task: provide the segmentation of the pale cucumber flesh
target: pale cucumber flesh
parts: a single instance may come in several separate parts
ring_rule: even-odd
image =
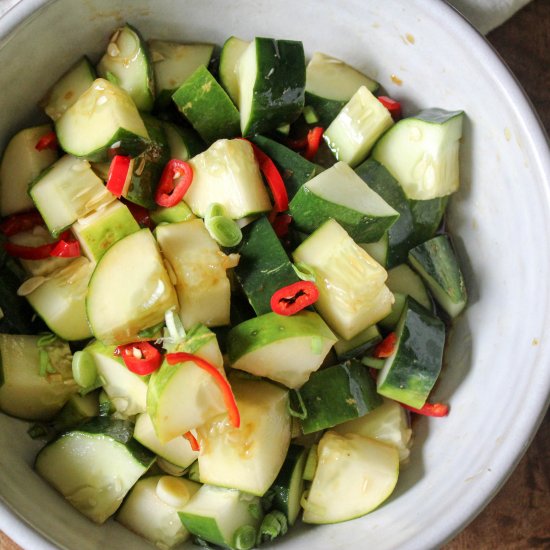
[[[106,344],[113,343],[119,344],[132,342],[141,339],[139,332],[159,324],[164,320],[165,312],[177,306],[177,296],[154,238],[148,229],[143,229],[118,241],[106,252],[98,263],[90,282],[86,302],[88,319],[95,337]]]
[[[379,141],[373,151],[372,157],[385,166],[388,170],[399,182],[408,198],[418,200],[427,200],[448,195],[456,191],[459,186],[459,143],[462,133],[463,112],[449,112],[437,109],[420,112],[417,116],[401,120]]]
[[[304,507],[303,521],[307,523],[334,523],[351,519],[364,515],[377,507],[390,496],[397,482],[399,469],[399,458],[397,449],[371,439],[355,434],[340,435],[330,431],[324,435],[319,444],[317,468]]]
[[[374,93],[378,87],[378,83],[344,62],[338,59],[316,51],[311,58],[306,68],[306,84],[305,91],[320,97],[332,100],[343,101],[348,102],[351,98],[361,86],[366,86],[368,90]]]

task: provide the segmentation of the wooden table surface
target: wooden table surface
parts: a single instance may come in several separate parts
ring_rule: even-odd
[[[513,474],[495,498],[469,526],[445,546],[443,550],[499,550],[550,549],[550,413],[548,413],[531,446]],[[514,73],[525,89],[539,114],[544,125],[550,135],[550,0],[533,0],[509,21],[488,35],[490,41]],[[22,550],[15,544],[0,531],[0,550]]]

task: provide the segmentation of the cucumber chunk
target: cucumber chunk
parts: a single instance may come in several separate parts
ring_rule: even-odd
[[[235,36],[232,36],[227,39],[222,48],[219,65],[219,77],[222,85],[236,106],[239,105],[239,88],[238,75],[237,71],[240,58],[250,43]]]
[[[329,431],[322,437],[318,447],[318,465],[304,507],[303,521],[307,523],[320,524],[341,522],[365,515],[377,507],[388,498],[393,491],[398,480],[399,466],[399,458],[397,449],[374,440],[355,434],[342,435]]]
[[[380,406],[361,417],[340,424],[334,427],[333,431],[341,435],[352,433],[373,439],[394,447],[398,450],[400,462],[404,462],[409,457],[410,451],[412,432],[405,409],[395,401],[384,398],[383,402]]]
[[[307,455],[307,450],[302,446],[291,444],[282,467],[275,481],[269,490],[269,494],[273,494],[273,507],[285,514],[289,525],[294,525],[301,510],[301,499],[304,488],[304,479],[303,477]]]
[[[305,103],[314,109],[319,117],[319,123],[325,127],[329,125],[361,86],[366,86],[370,92],[375,93],[379,87],[378,83],[344,62],[338,59],[316,51],[311,58],[306,68]]]
[[[240,126],[243,136],[269,132],[284,124],[294,122],[300,115],[304,107],[305,61],[302,42],[255,37],[239,59],[238,67]]]
[[[370,92],[366,86],[361,86],[355,93],[326,130],[323,137],[337,159],[345,162],[351,166],[355,166],[364,160],[369,153],[372,147],[381,135],[393,125],[393,120],[389,112],[375,96]]]
[[[234,272],[237,280],[240,284],[249,302],[257,315],[271,312],[270,299],[275,291],[285,286],[299,281],[288,256],[267,218],[263,216],[243,229],[243,238],[238,251],[240,256],[239,264],[235,268]]]
[[[67,109],[73,105],[76,101],[91,85],[96,77],[95,70],[90,61],[86,56],[84,56],[67,70],[50,89],[40,102],[40,106],[44,109],[45,112],[54,122],[62,116]]]
[[[88,215],[77,220],[71,227],[72,231],[79,241],[83,252],[92,262],[97,263],[108,249],[115,243],[126,236],[132,234],[140,229],[139,225],[131,213],[127,206],[120,202],[115,200]]]
[[[257,530],[262,518],[260,502],[259,498],[239,491],[225,488],[203,485],[179,514],[180,520],[190,533],[210,543],[234,550],[250,550],[255,547]]]
[[[30,304],[51,330],[61,338],[70,341],[77,341],[92,337],[86,314],[86,296],[94,265],[84,257],[79,257],[52,273],[47,277],[34,277],[26,281],[20,288],[18,293],[25,296]]]
[[[36,207],[40,212],[52,235],[56,236],[80,218],[116,199],[105,187],[101,179],[95,174],[87,161],[69,155],[65,155],[39,176],[31,185],[29,193]]]
[[[329,220],[305,240],[293,253],[294,261],[304,263],[314,273],[319,291],[319,298],[315,304],[316,309],[331,328],[340,336],[346,339],[351,339],[367,327],[372,325],[389,314],[394,298],[385,284],[387,272],[361,248],[353,240],[335,220]]]
[[[408,199],[400,185],[384,166],[373,159],[369,159],[356,168],[357,174],[392,207],[399,212],[399,218],[388,230],[387,243],[384,238],[381,246],[387,268],[394,267],[407,261],[408,251],[413,247],[433,237],[439,226],[443,217],[447,203],[448,197],[441,197],[428,200],[416,200]]]
[[[318,314],[308,311],[302,311],[294,315],[287,317],[269,313],[247,320],[232,328],[228,336],[228,358],[232,367],[259,376],[264,376],[281,383],[290,388],[297,388],[304,384],[312,373],[319,368],[337,339]]]
[[[344,162],[338,162],[331,167],[303,184],[290,203],[289,209],[297,229],[306,233],[311,233],[329,219],[334,219],[341,225],[356,242],[373,242],[379,240],[397,219],[399,214],[374,191]]]
[[[106,80],[98,78],[92,84],[78,99],[55,123],[59,143],[66,152],[93,162],[109,162],[114,154],[136,157],[149,146],[149,136],[137,109],[128,93]]]
[[[148,229],[142,229],[118,241],[108,249],[97,265],[90,281],[86,301],[87,314],[91,329],[95,337],[106,344],[113,343],[120,344],[133,342],[142,339],[139,332],[162,322],[166,311],[177,306],[177,296],[154,238]]]
[[[0,167],[0,216],[6,216],[32,209],[35,205],[28,193],[28,188],[32,181],[46,168],[55,162],[58,156],[56,151],[46,148],[41,151],[37,151],[35,146],[42,137],[52,131],[52,127],[48,125],[43,125],[22,130],[11,138],[4,152]]]
[[[204,152],[196,156],[189,161],[193,170],[193,181],[185,196],[185,201],[190,207],[195,215],[204,218],[211,203],[219,203],[226,209],[226,215],[234,219],[239,219],[271,210],[271,204],[250,143],[240,139],[226,140],[217,140]]]
[[[147,413],[141,413],[136,419],[134,438],[147,448],[163,459],[180,468],[187,468],[198,458],[198,452],[192,450],[188,441],[181,435],[174,438],[164,443],[157,437],[153,423],[151,419]]]
[[[465,114],[461,111],[447,111],[440,109],[429,109],[420,112],[415,116],[400,120],[391,131],[387,132],[377,144],[372,153],[372,158],[383,164],[399,182],[409,199],[426,200],[446,196],[456,191],[459,187],[459,141],[462,135],[462,123]]]
[[[421,278],[405,263],[388,270],[387,286],[394,295],[395,301],[390,314],[379,322],[380,326],[388,330],[393,330],[398,322],[404,307],[407,296],[411,296],[421,305],[431,312],[433,308],[432,300]]]
[[[85,347],[85,352],[91,354],[104,390],[119,417],[124,418],[132,417],[137,414],[145,412],[146,408],[147,384],[147,377],[143,377],[132,372],[125,365],[123,359],[115,354],[116,345],[108,346],[96,341]]]
[[[467,304],[467,294],[464,279],[450,240],[447,235],[439,235],[417,246],[409,251],[409,262],[420,275],[430,289],[437,302],[451,318],[457,317]]]
[[[0,334],[0,410],[5,413],[26,420],[50,420],[59,412],[72,394],[78,390],[72,377],[71,366],[71,353],[67,343],[56,339],[43,346],[38,346],[41,336]]]
[[[169,549],[174,547],[188,539],[190,535],[180,520],[178,514],[200,488],[199,484],[183,478],[168,476],[151,476],[138,481],[131,490],[117,513],[116,520],[127,528],[149,541],[158,548]]]
[[[376,392],[376,386],[366,367],[356,360],[352,360],[347,362],[329,367],[313,373],[308,381],[298,390],[306,413],[305,418],[301,420],[302,432],[307,434],[330,428],[348,420],[363,416],[382,404],[382,400]]]
[[[154,456],[132,438],[133,424],[122,420],[112,420],[106,417],[98,417],[81,425],[76,429],[65,433],[42,449],[36,457],[35,468],[37,472],[83,514],[96,523],[103,523],[118,509],[128,491],[154,462]]]
[[[288,407],[288,391],[266,381],[249,380],[232,377],[231,384],[241,417],[241,425],[239,429],[230,425],[227,419],[215,419],[212,423],[202,426],[197,430],[201,451],[199,457],[200,480],[204,483],[235,489],[262,496],[273,483],[285,459],[290,442],[290,432],[291,422]]]
[[[409,296],[396,329],[397,341],[394,352],[387,359],[377,379],[377,391],[382,395],[415,408],[421,408],[425,403],[441,371],[443,352],[445,341],[445,324],[420,305]]]
[[[218,385],[210,375],[190,360],[176,365],[169,365],[166,361],[151,376],[147,392],[147,410],[159,441],[164,444],[226,412],[225,406]],[[211,363],[224,374],[223,359],[214,334],[204,326],[198,325],[187,333],[185,340],[171,351],[180,351],[195,354]]]
[[[200,136],[208,145],[219,139],[235,137],[239,135],[239,112],[225,91],[204,65],[198,67],[192,75],[174,92],[172,99],[180,111],[188,120]]]
[[[147,112],[152,109],[154,102],[154,84],[152,67],[147,46],[138,31],[127,23],[126,25],[115,30],[106,49],[105,53],[98,64],[97,69],[99,76],[111,81],[128,93],[139,110]]]
[[[191,75],[201,65],[208,66],[215,47],[211,44],[183,44],[175,42],[160,40],[149,40],[149,47],[153,67],[156,96],[156,107],[162,109],[170,105],[172,95]]]
[[[202,220],[195,219],[188,221],[161,225],[156,228],[155,235],[163,255],[171,266],[176,280],[175,285],[179,306],[179,313],[183,326],[187,329],[199,323],[209,326],[229,325],[230,309],[230,284],[225,270],[229,267],[229,260],[209,234]]]

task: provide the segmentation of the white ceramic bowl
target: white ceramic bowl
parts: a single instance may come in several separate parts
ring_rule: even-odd
[[[408,114],[423,106],[465,110],[467,114],[462,151],[462,187],[450,206],[450,223],[465,271],[470,294],[470,306],[455,327],[446,355],[446,367],[435,398],[451,403],[450,417],[418,422],[410,467],[402,473],[396,492],[381,508],[360,520],[332,526],[297,529],[277,546],[284,549],[313,548],[317,550],[343,548],[409,549],[437,547],[461,530],[495,494],[526,449],[547,405],[550,382],[550,348],[544,331],[550,326],[550,243],[550,158],[547,141],[521,90],[486,42],[446,4],[437,0],[348,0],[341,2],[318,0],[244,0],[229,2],[221,0],[24,0],[0,19],[0,144],[1,148],[15,131],[34,122],[39,112],[33,107],[44,91],[79,55],[86,54],[99,55],[113,27],[128,19],[148,37],[222,43],[231,33],[249,39],[256,35],[303,39],[307,54],[317,50],[341,57],[379,80],[390,95],[402,100]],[[0,416],[0,527],[26,549],[38,550],[55,545],[67,549],[151,548],[113,521],[99,528],[84,518],[34,474],[31,467],[38,446],[25,435],[26,424]]]

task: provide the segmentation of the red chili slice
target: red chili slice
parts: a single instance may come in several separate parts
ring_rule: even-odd
[[[0,226],[0,230],[5,236],[9,237],[21,232],[30,230],[39,225],[44,225],[44,221],[38,210],[24,213],[14,214],[3,220]]]
[[[170,207],[174,206],[180,202],[189,188],[193,180],[193,171],[190,164],[179,159],[171,159],[166,165],[163,172],[155,194],[155,201],[159,206],[166,207]]]
[[[190,430],[189,432],[184,433],[183,436],[190,444],[192,450],[195,451],[200,451],[200,446],[197,440]]]
[[[70,258],[77,257],[81,255],[80,244],[77,240],[69,240],[61,239],[55,243],[55,247],[50,251],[50,256],[55,257]]]
[[[119,198],[123,195],[128,181],[129,172],[131,167],[131,159],[129,156],[119,155],[115,155],[112,160],[110,165],[106,187],[112,194]]]
[[[56,245],[56,243],[50,243],[35,247],[20,245],[10,242],[5,242],[4,247],[8,255],[25,260],[39,260],[49,258],[53,249]]]
[[[39,151],[46,149],[53,149],[53,150],[57,149],[58,145],[57,137],[54,131],[52,131],[47,133],[40,138],[35,145],[35,149]]]
[[[320,145],[324,130],[322,127],[315,127],[308,132],[307,137],[307,147],[304,156],[307,160],[312,160],[317,153]]]
[[[207,361],[193,354],[181,352],[171,353],[166,355],[167,364],[173,365],[184,362],[191,361],[211,375],[221,391],[231,424],[237,428],[240,426],[240,415],[233,392],[229,383],[226,379],[216,367]]]
[[[378,99],[390,113],[394,121],[396,121],[400,119],[402,115],[401,103],[389,97],[385,96],[378,96]]]
[[[150,374],[158,369],[162,362],[162,356],[157,348],[146,342],[136,342],[116,347],[115,353],[121,356],[127,368],[132,372],[139,375],[146,375]]]
[[[11,256],[26,260],[38,260],[45,259],[51,256],[66,257],[75,257],[80,255],[80,246],[78,241],[70,240],[70,233],[67,231],[61,235],[59,240],[54,242],[32,247],[33,246],[20,245],[10,242],[4,243],[4,247],[7,253]],[[17,234],[20,231],[16,231],[10,234]]]
[[[400,403],[402,407],[414,413],[426,416],[437,417],[443,417],[449,415],[449,406],[445,404],[441,403],[427,403],[419,409],[411,407],[402,403]]]
[[[391,356],[395,349],[395,346],[397,341],[397,337],[395,333],[391,331],[375,348],[373,354],[374,357],[379,358],[386,358]]]
[[[253,143],[245,139],[251,145],[256,159],[259,165],[261,171],[271,191],[274,203],[273,211],[274,213],[285,212],[288,208],[288,196],[285,184],[281,175],[272,159]]]
[[[272,296],[270,302],[272,311],[280,315],[289,316],[300,311],[316,302],[319,296],[319,291],[316,285],[310,281],[300,281],[284,287],[276,291]]]

